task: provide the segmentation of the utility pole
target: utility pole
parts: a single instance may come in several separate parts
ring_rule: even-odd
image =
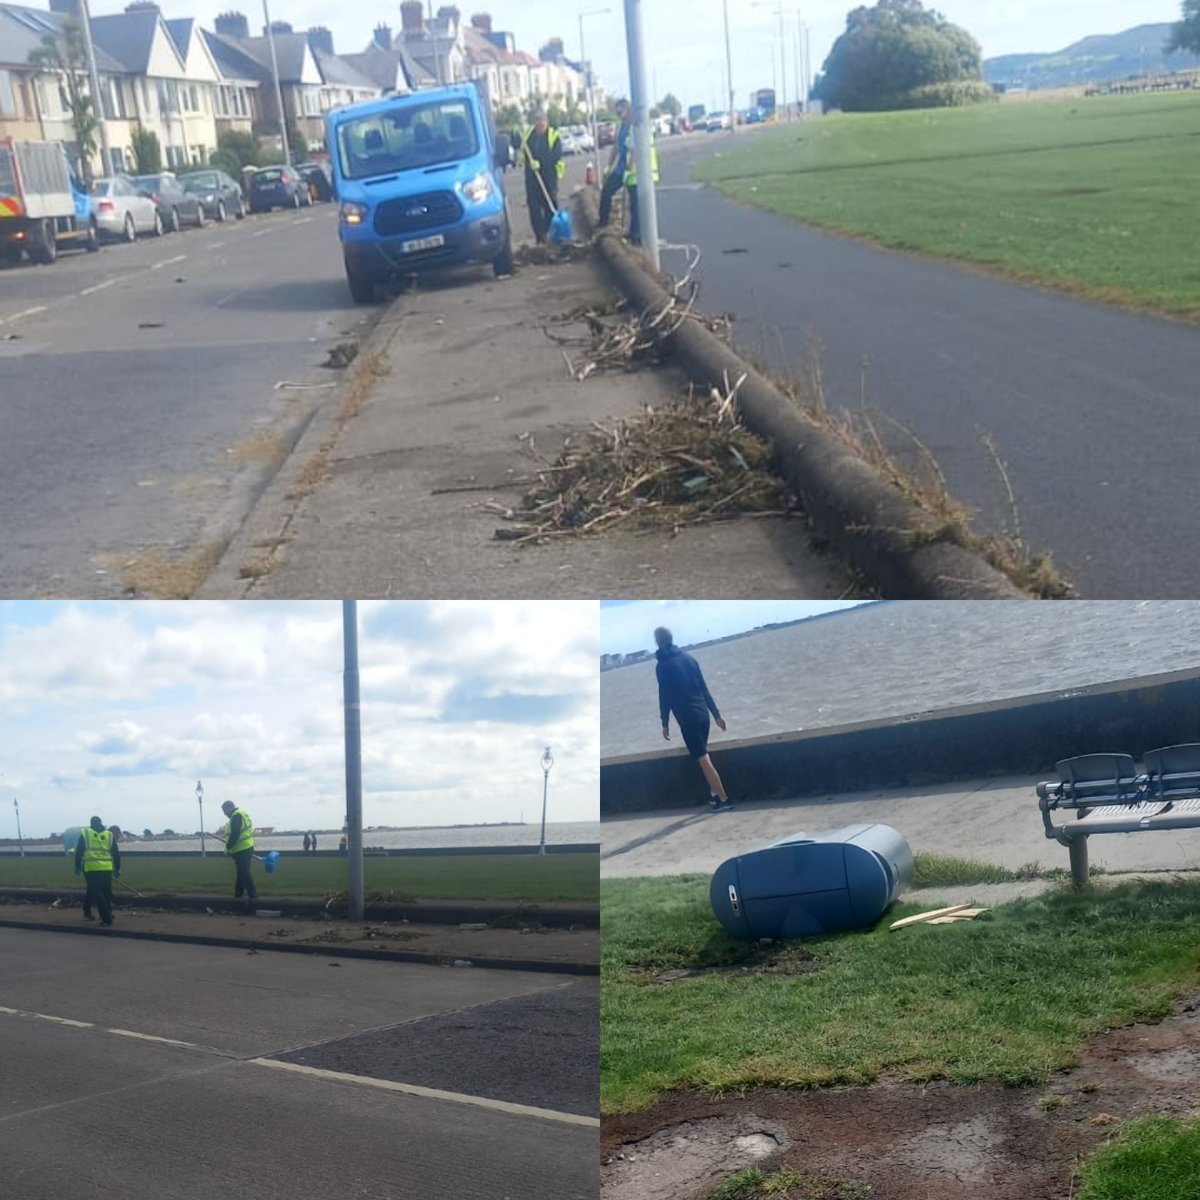
[[[547,811],[548,777],[551,768],[554,762],[550,747],[546,745],[541,761],[544,777],[543,802],[539,855],[545,855],[545,832]]]
[[[362,921],[364,909],[363,876],[361,745],[361,724],[357,628],[357,601],[343,601],[345,758],[349,915],[351,920]]]
[[[196,787],[196,795],[198,800],[200,821],[201,849],[202,858],[206,857],[205,838],[203,811],[203,791],[202,782],[198,781]]]
[[[580,59],[585,75],[587,106],[589,118],[589,126],[593,142],[592,155],[598,165],[599,159],[598,128],[594,98],[594,83],[592,67],[587,59],[584,32],[584,21],[587,17],[610,14],[612,10],[607,8],[586,11],[579,14]]]
[[[16,818],[19,847],[19,856],[23,858],[24,856],[23,839],[20,825],[18,800],[14,797],[13,802]],[[544,815],[543,817],[543,832],[544,830]],[[547,747],[547,754],[550,752]]]
[[[100,177],[106,177],[115,169],[112,160],[103,100],[101,92],[90,25],[90,12],[88,0],[79,0],[79,15],[84,37],[91,89],[101,145],[102,159]]]
[[[288,137],[286,112],[284,105],[274,33],[269,13],[267,0],[263,0],[263,11],[270,51],[275,92],[279,111],[279,120],[285,164],[290,167],[292,163],[291,149]]]
[[[633,129],[639,217],[642,245],[653,270],[657,273],[661,266],[659,248],[656,193],[652,168],[652,130],[649,115],[650,102],[647,96],[647,78],[641,0],[624,0],[627,48],[629,64],[631,99],[634,120]]]
[[[731,134],[736,135],[737,127],[735,96],[735,91],[732,72],[732,60],[728,0],[723,0],[724,26],[726,57],[726,68],[728,87],[729,104],[728,109],[731,121],[730,128]]]
[[[784,120],[789,119],[789,111],[787,99],[787,76],[786,71],[787,51],[784,16],[783,0],[779,0],[778,15],[779,24],[780,56],[781,67],[780,74],[780,83],[781,97],[784,108]]]

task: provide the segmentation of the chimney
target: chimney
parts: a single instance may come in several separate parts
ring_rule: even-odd
[[[158,4],[151,0],[134,0],[134,2],[128,4],[124,10],[126,14],[130,14],[147,12],[161,15],[161,9]]]
[[[294,33],[294,26],[289,22],[278,20],[270,22],[269,32],[267,26],[263,26],[263,36],[265,37],[270,33],[276,35],[289,35]]]
[[[421,0],[406,0],[401,4],[402,26],[403,33],[406,39],[424,37],[425,29],[424,5]]]
[[[240,12],[230,11],[219,15],[215,21],[216,33],[236,39],[248,40],[250,36],[250,30],[248,18]]]
[[[307,33],[308,44],[314,50],[318,50],[331,57],[335,55],[333,34],[327,27],[317,26],[309,29]]]
[[[391,29],[386,23],[381,23],[374,29],[373,44],[383,49],[390,50],[393,44],[393,38]]]
[[[461,12],[456,6],[443,6],[438,9],[437,16],[439,20],[445,20],[452,31],[456,29],[461,19]]]
[[[474,28],[486,35],[490,35],[493,30],[493,23],[491,15],[487,13],[479,13],[472,16],[471,23]]]

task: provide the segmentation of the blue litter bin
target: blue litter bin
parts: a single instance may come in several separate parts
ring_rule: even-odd
[[[713,875],[709,898],[718,921],[735,937],[752,939],[794,937],[867,927],[873,925],[912,880],[913,855],[904,837],[896,829],[880,824],[855,825],[813,835],[797,834],[724,862]]]

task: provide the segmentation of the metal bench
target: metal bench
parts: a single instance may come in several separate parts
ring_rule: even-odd
[[[1200,744],[1186,744],[1151,750],[1142,756],[1143,771],[1139,771],[1133,757],[1127,754],[1090,754],[1057,762],[1059,781],[1038,783],[1036,790],[1047,836],[1068,847],[1073,883],[1080,886],[1088,880],[1088,837],[1097,834],[1200,828]],[[1073,815],[1056,825],[1051,814],[1065,810]]]

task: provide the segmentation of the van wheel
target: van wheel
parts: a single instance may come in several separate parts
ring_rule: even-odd
[[[47,265],[54,263],[57,257],[57,243],[53,223],[48,220],[42,220],[36,228],[35,235],[28,245],[28,252],[31,259],[36,263]]]
[[[506,225],[504,249],[493,261],[494,276],[498,278],[510,276],[514,273],[514,259],[512,243],[511,223],[509,219],[508,207],[506,202],[505,207],[505,215]]]
[[[93,219],[89,223],[87,235],[84,244],[87,252],[92,253],[97,252],[100,248],[100,243],[97,222]]]
[[[355,270],[347,262],[346,267],[347,278],[352,299],[357,304],[369,304],[375,301],[375,283],[371,277]]]

